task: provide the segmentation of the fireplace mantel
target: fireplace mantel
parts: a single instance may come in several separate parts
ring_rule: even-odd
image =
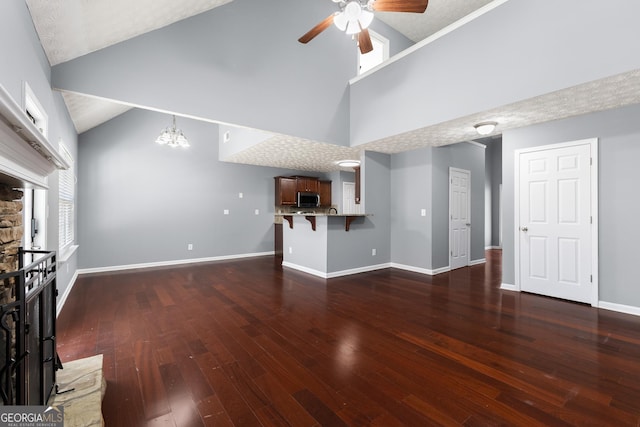
[[[58,169],[68,169],[71,165],[58,151],[27,117],[18,104],[1,84],[0,87],[0,182],[6,183],[20,187],[48,188],[46,177]]]

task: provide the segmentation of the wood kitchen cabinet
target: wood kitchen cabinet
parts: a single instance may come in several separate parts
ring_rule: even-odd
[[[320,206],[325,207],[329,207],[332,205],[331,194],[331,181],[324,181],[320,180],[319,184]]]
[[[278,176],[273,178],[275,179],[275,206],[297,206],[297,193],[302,192],[319,193],[320,197],[320,206],[325,207],[331,206],[331,181],[320,181],[317,177],[295,176],[286,177],[282,176]]]
[[[293,177],[275,177],[275,206],[295,206],[297,203],[297,178]]]
[[[319,182],[318,178],[310,177],[300,176],[296,177],[297,181],[297,191],[302,192],[308,192],[319,193]]]

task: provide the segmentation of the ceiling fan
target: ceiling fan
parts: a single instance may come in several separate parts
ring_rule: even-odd
[[[331,0],[335,3],[339,3],[340,11],[334,13],[322,21],[297,40],[301,43],[306,44],[326,29],[333,23],[342,31],[354,36],[357,34],[359,47],[362,54],[368,53],[373,50],[371,39],[367,29],[374,17],[373,11],[390,12],[399,12],[422,13],[426,10],[428,4],[428,0]]]

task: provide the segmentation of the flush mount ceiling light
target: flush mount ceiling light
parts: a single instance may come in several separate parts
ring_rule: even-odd
[[[189,142],[181,130],[176,128],[176,118],[173,114],[173,124],[171,127],[167,127],[159,136],[156,140],[156,143],[163,145],[167,145],[171,147],[179,147],[186,148],[190,146]]]
[[[478,133],[478,134],[483,135],[487,135],[493,132],[498,123],[491,121],[487,121],[489,122],[484,122],[474,125],[474,127]]]
[[[360,161],[358,160],[352,160],[344,159],[346,160],[341,160],[336,162],[338,166],[343,167],[348,167],[352,168],[355,167],[360,166]]]

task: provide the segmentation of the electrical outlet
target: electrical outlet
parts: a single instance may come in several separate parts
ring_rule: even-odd
[[[372,250],[372,256],[376,256],[377,252],[377,251],[374,247]]]
[[[229,211],[228,209],[224,209],[223,213],[225,214],[223,215],[229,215]]]
[[[421,209],[421,216],[425,217],[426,215],[426,209]]]
[[[259,215],[259,209],[255,209],[254,213],[256,214],[254,215]]]
[[[293,252],[293,248],[291,247],[289,247],[289,254],[292,254]]]
[[[239,198],[242,199],[243,198],[243,194],[241,191],[239,194]]]
[[[189,243],[187,249],[188,251],[192,251],[193,249],[193,244]]]

